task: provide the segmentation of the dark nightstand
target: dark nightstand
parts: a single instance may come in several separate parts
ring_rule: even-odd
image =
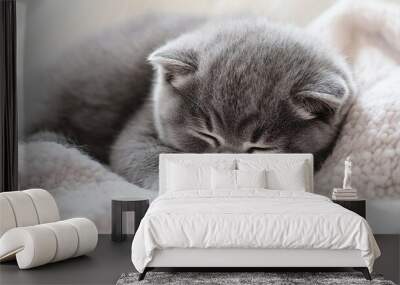
[[[338,204],[347,209],[356,213],[361,216],[361,217],[366,218],[366,200],[362,199],[358,199],[356,200],[332,200],[333,202]]]
[[[134,222],[135,226],[135,233],[138,228],[140,223],[146,212],[149,206],[149,200],[147,199],[127,197],[123,197],[117,198],[112,199],[112,234],[111,236],[113,241],[122,241],[126,239],[126,234],[123,233],[123,213],[129,211],[134,212],[135,216]]]

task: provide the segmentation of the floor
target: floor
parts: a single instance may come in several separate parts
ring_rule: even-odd
[[[100,235],[98,245],[95,251],[87,256],[83,256],[27,270],[19,270],[15,262],[11,262],[0,264],[0,285],[33,284],[77,284],[81,285],[86,284],[115,284],[121,274],[125,272],[133,272],[134,268],[130,260],[130,253],[131,241],[127,240],[123,242],[117,243],[111,241],[111,236],[107,235]]]
[[[121,274],[125,272],[135,271],[130,260],[130,247],[131,243],[130,239],[120,243],[112,242],[110,236],[106,235],[100,235],[97,249],[92,253],[87,256],[80,257],[28,270],[19,270],[15,262],[9,262],[0,265],[0,285],[30,284],[115,284]],[[398,284],[400,280],[400,235],[375,235],[376,239],[382,251],[382,255],[375,263],[375,272],[384,274],[385,278],[393,281]]]

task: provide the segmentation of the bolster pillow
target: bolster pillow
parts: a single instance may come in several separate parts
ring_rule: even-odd
[[[42,189],[29,189],[31,190],[7,192],[0,193],[0,237],[9,230],[16,227],[20,227],[31,226],[39,224],[54,222],[60,219],[59,211],[56,202],[50,193]]]
[[[97,229],[93,222],[85,218],[74,218],[68,220],[31,226],[9,229],[0,239],[0,261],[3,261],[16,258],[20,269],[26,269],[61,260],[82,255],[91,251],[97,246],[98,234]]]

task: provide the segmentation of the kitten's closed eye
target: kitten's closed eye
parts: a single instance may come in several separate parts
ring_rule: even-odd
[[[277,151],[277,148],[273,147],[251,147],[246,150],[247,153],[262,152],[273,152]]]
[[[195,130],[191,130],[190,133],[195,136],[205,141],[212,146],[216,148],[217,147],[221,146],[223,143],[223,139],[216,135],[208,132]]]
[[[278,150],[278,148],[276,146],[259,143],[254,144],[254,143],[245,142],[244,144],[243,142],[243,148],[244,152],[248,153],[261,152],[277,152]]]

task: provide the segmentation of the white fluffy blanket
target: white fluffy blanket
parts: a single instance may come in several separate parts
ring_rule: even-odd
[[[346,156],[351,155],[354,161],[353,182],[360,195],[368,198],[379,197],[400,197],[400,41],[400,6],[383,2],[367,1],[354,1],[344,0],[334,6],[321,16],[309,27],[344,54],[352,65],[359,90],[358,94],[348,115],[342,131],[333,152],[316,176],[316,192],[329,195],[333,187],[342,186],[343,162]],[[53,141],[34,141],[20,145],[20,189],[41,187],[50,191],[55,196],[63,219],[79,216],[83,216],[92,219],[98,227],[100,233],[110,233],[111,197],[116,196],[136,195],[153,198],[155,193],[140,188],[127,182],[121,177],[113,173],[107,168],[74,148]]]
[[[156,195],[155,191],[146,190],[138,187],[128,182],[121,177],[111,172],[109,169],[75,148],[66,146],[53,141],[33,141],[28,143],[19,145],[20,185],[20,189],[25,189],[39,187],[46,189],[53,195],[59,207],[61,218],[64,219],[75,217],[85,217],[91,219],[97,226],[99,233],[111,233],[111,201],[113,197],[133,197],[153,199]]]
[[[332,187],[341,187],[343,176],[343,162],[346,156],[351,155],[353,159],[353,187],[358,189],[360,196],[368,198],[386,197],[387,198],[400,197],[400,6],[379,1],[350,1],[346,0],[338,3],[317,19],[311,26],[315,33],[321,36],[344,55],[351,64],[358,87],[358,93],[345,121],[344,126],[333,152],[316,176],[316,183],[315,188],[319,193],[330,194]]]

